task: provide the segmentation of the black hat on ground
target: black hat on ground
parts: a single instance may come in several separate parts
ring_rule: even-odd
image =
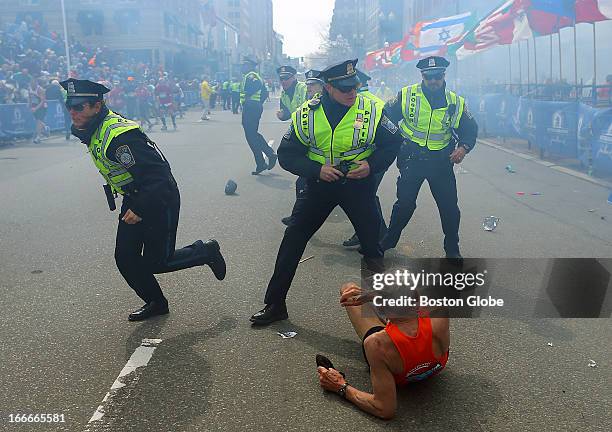
[[[451,64],[447,59],[437,56],[431,56],[421,60],[417,64],[417,68],[421,70],[421,72],[427,75],[436,73],[445,72],[446,68]]]
[[[234,195],[237,189],[237,184],[231,179],[227,181],[225,188],[225,194],[228,195]]]
[[[87,80],[81,80],[70,78],[59,83],[66,90],[67,94],[66,105],[71,106],[87,102],[103,101],[103,95],[110,91],[107,87],[101,84]]]
[[[289,65],[284,65],[276,69],[277,73],[281,79],[287,79],[292,77],[293,76],[297,73],[296,69]]]
[[[355,86],[360,83],[356,70],[356,66],[358,59],[348,60],[343,62],[329,66],[321,72],[320,77],[327,83],[339,87],[346,87]]]
[[[312,69],[305,73],[306,80],[306,84],[323,84],[323,80],[320,77],[321,71],[320,71]]]

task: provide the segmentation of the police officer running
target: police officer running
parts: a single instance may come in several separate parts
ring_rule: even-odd
[[[307,92],[307,88],[306,84],[297,80],[296,75],[297,72],[295,68],[288,66],[282,66],[277,69],[282,88],[280,99],[280,107],[276,114],[278,119],[282,121],[288,120],[291,118],[291,114],[301,106],[306,100]]]
[[[447,258],[460,258],[459,239],[460,211],[458,205],[456,182],[453,166],[462,162],[466,154],[470,152],[475,145],[478,131],[477,123],[467,109],[464,98],[446,89],[445,72],[450,63],[443,57],[429,57],[418,62],[417,67],[422,73],[423,83],[404,87],[393,100],[386,105],[390,118],[399,123],[402,134],[406,140],[398,157],[398,166],[400,173],[397,183],[397,200],[393,207],[388,232],[381,244],[383,250],[394,248],[399,241],[402,231],[410,220],[416,208],[416,201],[421,185],[427,180],[438,208],[445,237],[444,247]]]
[[[357,74],[361,83],[358,92],[361,95],[383,105],[385,102],[377,96],[369,91],[368,81],[372,78],[361,70],[357,70]],[[382,239],[386,233],[387,228],[382,211],[379,197],[376,195],[376,201],[377,209],[379,214],[380,222],[379,238]],[[343,246],[349,248],[358,247],[360,243],[356,232],[350,238],[343,242]],[[376,183],[376,191],[378,189],[386,171],[386,170],[375,175]]]
[[[96,167],[108,183],[104,187],[111,211],[115,209],[114,202],[116,192],[122,194],[123,198],[116,239],[115,258],[118,269],[129,285],[146,304],[128,316],[129,321],[140,321],[156,315],[169,313],[168,303],[155,277],[154,273],[165,273],[206,264],[210,266],[218,280],[225,279],[226,265],[216,240],[210,240],[205,243],[199,240],[189,246],[176,250],[175,245],[180,205],[179,191],[168,162],[159,150],[134,121],[122,117],[109,110],[104,103],[103,95],[109,91],[104,85],[89,81],[70,78],[60,83],[67,92],[66,106],[73,122],[72,133],[86,145]]]
[[[359,82],[355,68],[357,59],[346,61],[329,67],[320,73],[325,82],[325,91],[320,99],[315,98],[303,104],[292,116],[292,125],[281,141],[279,150],[280,166],[294,174],[307,178],[308,183],[306,196],[294,213],[292,222],[286,229],[278,254],[273,275],[269,283],[264,301],[266,306],[250,318],[254,325],[265,325],[288,317],[285,302],[286,296],[307,243],[322,225],[335,207],[340,205],[351,221],[362,241],[362,253],[367,258],[383,258],[378,239],[379,219],[376,208],[374,174],[384,171],[394,160],[401,145],[401,136],[396,127],[385,115],[383,106],[357,94]]]
[[[256,167],[252,174],[257,176],[266,169],[270,170],[276,165],[277,157],[273,150],[268,144],[266,140],[258,131],[260,119],[263,112],[263,104],[268,94],[263,81],[259,74],[255,70],[257,63],[253,60],[246,58],[242,64],[242,71],[244,75],[240,92],[240,100],[243,108],[242,117],[242,124],[246,139],[255,159]],[[263,153],[268,157],[268,163],[264,161]]]

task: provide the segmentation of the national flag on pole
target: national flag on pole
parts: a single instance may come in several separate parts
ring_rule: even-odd
[[[559,32],[560,29],[574,25],[576,17],[575,10],[576,0],[518,0],[514,3],[522,3],[522,6],[527,13],[530,26],[535,36],[547,35]]]
[[[401,52],[404,45],[404,41],[401,41],[390,44],[386,43],[384,48],[367,53],[365,58],[364,67],[366,70],[379,69],[386,69],[391,67],[398,66],[401,62]]]
[[[500,45],[512,44],[517,41],[531,38],[533,33],[529,24],[528,16],[522,0],[508,0],[493,11],[479,22],[476,27],[466,34],[463,40],[453,47],[451,51],[455,51],[456,56],[460,60],[470,55],[487,50],[493,47]]]
[[[416,58],[426,57],[432,55],[445,55],[449,45],[455,44],[463,39],[468,30],[473,27],[475,21],[472,12],[439,19],[433,21],[419,22],[412,31],[413,37],[411,43],[413,44]],[[406,48],[413,48],[409,46]]]
[[[608,20],[612,19],[612,0],[576,0],[576,23],[591,23]]]

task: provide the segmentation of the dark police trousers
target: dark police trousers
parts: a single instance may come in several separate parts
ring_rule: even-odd
[[[381,244],[383,250],[396,247],[402,232],[410,220],[416,208],[417,197],[422,184],[427,180],[439,211],[443,231],[445,235],[444,248],[447,254],[459,253],[459,240],[460,210],[459,210],[455,175],[453,169],[453,164],[448,157],[449,153],[445,152],[441,157],[426,159],[409,159],[398,163],[400,167],[400,176],[397,181],[397,200],[393,207],[391,218],[387,233]]]
[[[189,246],[175,250],[176,237],[180,208],[180,196],[177,188],[168,205],[160,206],[159,210],[152,211],[138,223],[130,225],[120,220],[129,208],[129,197],[124,197],[122,205],[116,240],[115,253],[115,258],[118,269],[128,284],[136,293],[139,297],[147,303],[153,301],[163,303],[167,302],[157,281],[154,274],[171,272],[205,264],[210,261],[210,254],[206,249]]]
[[[274,155],[274,151],[267,143],[264,137],[258,132],[259,124],[263,110],[262,104],[256,101],[246,100],[243,105],[242,120],[242,124],[247,142],[254,156],[257,167],[266,167],[267,165],[262,154],[265,154],[269,157]]]
[[[232,111],[234,114],[238,114],[238,110],[240,105],[240,93],[238,92],[232,92],[231,95],[232,107]]]
[[[375,193],[376,189],[375,177],[371,176],[362,180],[341,180],[331,183],[314,180],[308,180],[307,191],[304,198],[297,200],[294,209],[292,221],[285,231],[277,257],[274,272],[268,286],[264,302],[268,304],[283,303],[293,279],[300,259],[310,238],[318,231],[335,207],[339,205],[348,216],[361,241],[363,255],[367,258],[380,258],[384,255],[380,248],[378,235],[380,222],[376,207]]]

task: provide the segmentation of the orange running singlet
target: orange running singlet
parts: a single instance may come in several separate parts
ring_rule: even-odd
[[[404,385],[409,383],[426,379],[440,372],[446,365],[448,358],[448,350],[441,358],[436,358],[433,353],[432,346],[432,334],[431,319],[427,317],[418,316],[418,327],[416,336],[412,337],[405,334],[394,324],[390,322],[386,325],[385,330],[393,342],[399,352],[404,364],[404,371],[402,375],[393,375],[397,385]]]

